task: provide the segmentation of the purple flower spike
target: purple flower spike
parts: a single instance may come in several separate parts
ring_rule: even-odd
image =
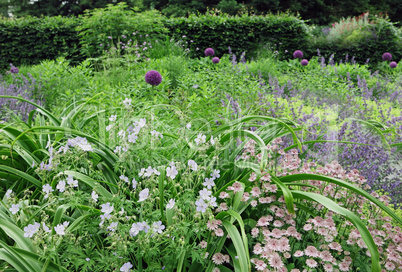
[[[151,70],[147,72],[145,76],[145,81],[149,84],[155,86],[159,85],[162,81],[162,77],[159,72],[154,70]]]
[[[303,59],[301,62],[302,67],[303,66],[307,66],[309,62],[308,61],[307,59]]]
[[[213,63],[216,64],[220,62],[220,59],[218,57],[214,57],[212,60]]]
[[[300,50],[295,50],[293,54],[294,58],[299,58],[300,60],[303,56],[303,52]]]
[[[212,48],[207,48],[204,53],[205,53],[205,56],[213,56],[215,52],[214,51]]]
[[[397,67],[397,63],[394,61],[393,60],[390,64],[390,68],[396,68]]]
[[[385,61],[389,61],[393,58],[392,57],[391,53],[387,52],[382,55],[382,59]]]

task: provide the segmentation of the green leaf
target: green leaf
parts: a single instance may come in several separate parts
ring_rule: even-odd
[[[314,201],[319,203],[327,208],[332,211],[342,215],[348,219],[359,231],[370,252],[371,256],[372,264],[372,272],[381,272],[381,267],[379,261],[379,253],[374,241],[370,233],[367,229],[365,225],[360,219],[360,218],[350,211],[340,206],[336,203],[330,199],[324,196],[315,193],[299,191],[292,190],[293,197],[300,199],[304,199]]]

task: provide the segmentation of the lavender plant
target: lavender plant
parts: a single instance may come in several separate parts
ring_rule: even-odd
[[[25,75],[15,73],[17,68],[13,66],[15,68],[13,74],[5,76],[7,77],[11,77],[11,80],[7,79],[0,75],[0,96],[20,97],[36,103],[42,106],[45,102],[41,83],[39,82],[28,73],[28,77],[23,76]],[[31,104],[14,99],[6,98],[2,97],[0,100],[0,107],[1,121],[6,121],[11,119],[15,115],[21,117],[24,121],[28,121],[29,113],[36,108]]]

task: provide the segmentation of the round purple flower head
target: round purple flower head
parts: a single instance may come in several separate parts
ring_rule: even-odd
[[[155,86],[159,85],[162,81],[162,77],[159,72],[154,70],[151,70],[147,72],[145,76],[145,81],[149,84]]]
[[[14,65],[10,63],[11,68],[10,71],[10,72],[15,74],[19,73],[19,69],[17,67],[13,66]]]
[[[303,56],[303,52],[300,50],[295,50],[293,54],[294,58],[299,58],[300,60]]]
[[[218,57],[214,57],[212,60],[213,63],[216,64],[220,62],[220,59]]]
[[[215,52],[214,51],[212,48],[207,48],[204,53],[205,53],[205,56],[213,56]]]
[[[382,59],[385,61],[390,61],[392,59],[392,55],[388,52],[387,52],[382,55]]]
[[[390,68],[396,68],[397,67],[397,63],[394,61],[393,60],[390,64]]]
[[[303,59],[301,62],[302,67],[303,66],[307,66],[309,62],[308,61],[307,59]]]

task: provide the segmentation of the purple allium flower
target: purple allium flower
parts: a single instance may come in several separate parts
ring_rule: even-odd
[[[294,58],[299,58],[300,60],[303,56],[303,52],[300,50],[295,50],[293,54]]]
[[[390,64],[390,68],[396,68],[397,67],[397,63],[394,61],[393,60]]]
[[[17,67],[13,66],[12,66],[10,70],[10,72],[14,74],[18,74],[19,73],[19,69]]]
[[[213,56],[215,52],[214,51],[212,48],[207,48],[204,53],[205,53],[205,56]]]
[[[307,66],[309,62],[308,61],[307,59],[303,59],[301,62],[302,67],[303,66]]]
[[[162,81],[162,77],[159,72],[154,70],[151,70],[147,72],[145,76],[145,81],[149,84],[155,86],[159,85]]]
[[[216,64],[220,62],[220,59],[218,57],[214,57],[212,60],[213,63]]]
[[[392,57],[391,53],[387,52],[382,55],[382,59],[385,61],[389,61],[393,58]]]

